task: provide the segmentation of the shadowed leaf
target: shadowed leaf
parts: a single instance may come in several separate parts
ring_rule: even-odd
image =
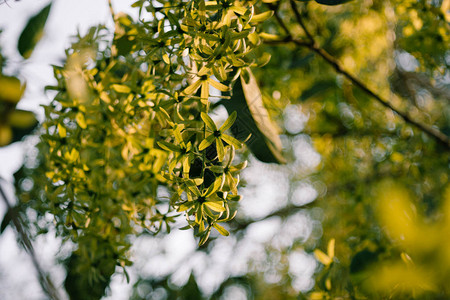
[[[241,75],[241,79],[236,81],[231,99],[220,102],[226,107],[229,114],[237,111],[237,116],[236,120],[231,127],[231,131],[238,140],[244,140],[250,136],[246,143],[256,158],[264,162],[283,164],[285,160],[281,152],[282,148],[281,141],[276,128],[273,124],[269,116],[268,112],[263,103],[262,95],[255,78],[249,69],[245,72],[249,80],[246,80]]]
[[[39,42],[43,35],[43,30],[47,19],[49,14],[52,3],[51,3],[46,6],[37,14],[31,18],[29,20],[19,38],[18,45],[18,49],[20,54],[26,59],[30,57],[37,43]]]

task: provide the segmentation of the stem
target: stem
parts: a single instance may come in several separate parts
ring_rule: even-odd
[[[291,34],[289,30],[282,20],[282,19],[279,14],[278,7],[277,5],[276,7],[273,5],[269,5],[270,8],[274,11],[274,15],[280,25],[288,36],[288,38],[291,38]]]
[[[450,150],[450,138],[446,135],[436,128],[422,123],[413,119],[408,113],[400,111],[390,103],[372,90],[363,82],[357,78],[352,74],[343,68],[339,61],[325,50],[318,46],[314,38],[305,25],[296,4],[293,0],[290,0],[290,4],[297,21],[304,31],[309,40],[310,41],[306,41],[293,38],[291,33],[288,31],[288,35],[284,40],[267,42],[267,44],[276,45],[289,43],[293,43],[299,46],[306,47],[320,56],[334,68],[337,73],[341,74],[366,93],[373,98],[379,103],[397,114],[406,122],[414,126],[435,139],[446,148]],[[279,16],[277,20],[281,27],[286,30],[287,26]]]
[[[58,292],[50,278],[43,270],[39,264],[32,244],[23,227],[19,216],[12,212],[11,216],[11,220],[15,227],[19,237],[25,250],[30,256],[33,264],[35,268],[38,273],[39,281],[44,291],[49,297],[51,299],[56,300],[60,299]],[[10,202],[7,197],[0,184],[0,195],[8,210],[12,209]]]
[[[325,60],[339,73],[343,75],[367,94],[373,98],[379,103],[394,112],[401,117],[404,121],[413,125],[424,132],[433,137],[444,146],[450,149],[450,141],[449,137],[437,129],[428,125],[420,123],[412,118],[408,113],[400,111],[387,101],[370,89],[367,85],[351,74],[347,71],[343,69],[339,62],[332,56],[327,52],[321,48],[320,48],[315,45],[313,45],[309,48],[320,56]]]
[[[294,12],[294,14],[298,22],[304,31],[306,35],[311,42],[311,43],[315,44],[315,39],[306,27],[297,8],[296,3],[292,0],[290,0],[290,5]]]
[[[204,187],[204,183],[205,177],[204,179],[206,164],[206,154],[207,148],[205,148],[202,152],[202,164],[201,177],[203,180],[201,186],[201,191],[202,193]],[[206,124],[204,124],[203,133],[203,139],[206,139]]]
[[[110,0],[108,0],[108,4],[109,8],[113,21],[114,23],[116,19],[114,9],[113,11],[112,1]]]

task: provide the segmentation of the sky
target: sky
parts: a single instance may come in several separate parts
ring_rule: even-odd
[[[313,229],[308,215],[300,212],[284,222],[277,218],[272,218],[249,227],[245,233],[246,237],[244,243],[239,243],[231,237],[218,240],[220,247],[213,251],[207,260],[202,253],[192,254],[197,247],[191,231],[173,231],[168,237],[146,238],[136,239],[133,248],[135,263],[130,272],[132,281],[136,279],[136,274],[163,275],[174,272],[174,282],[182,284],[192,272],[198,276],[201,288],[206,292],[211,292],[226,276],[244,274],[249,259],[256,260],[264,254],[264,243],[271,240],[280,247],[288,246],[293,237],[307,238]],[[49,103],[52,95],[43,93],[44,86],[54,84],[51,64],[60,65],[65,57],[64,50],[70,46],[71,37],[79,30],[83,34],[91,25],[104,24],[111,28],[113,24],[106,0],[54,0],[45,29],[45,34],[30,58],[24,62],[17,50],[17,40],[28,19],[50,2],[46,0],[32,0],[8,1],[0,0],[0,26],[3,30],[0,40],[4,55],[10,60],[4,72],[18,76],[27,83],[26,93],[17,107],[34,111],[41,120],[44,115],[40,105]],[[287,203],[289,189],[288,166],[272,168],[253,159],[243,175],[247,180],[247,187],[242,192],[246,200],[242,205],[242,213],[250,217],[259,218]],[[0,237],[0,300],[25,299],[42,299],[43,295],[39,286],[34,269],[28,256],[17,246],[15,232],[9,227]],[[55,263],[55,257],[71,250],[70,246],[61,248],[60,240],[49,234],[36,239],[35,246],[39,260],[45,270],[49,272],[58,286],[64,281],[65,271]],[[6,180],[2,185],[13,200],[11,187],[13,172],[21,166],[23,154],[33,150],[36,137],[0,149],[0,176]],[[294,267],[290,271],[296,279],[294,283],[297,290],[308,290],[313,284],[311,277],[317,262],[309,255],[301,251],[292,253],[289,259]],[[293,146],[303,150],[297,152],[297,163],[290,167],[305,167],[312,168],[320,162],[320,156],[313,150],[307,137],[300,134]],[[128,299],[131,285],[127,284],[121,274],[114,276],[109,299],[119,300]],[[313,201],[318,195],[307,181],[294,188],[295,204]],[[307,118],[294,119],[297,114],[291,112],[296,108],[290,107],[285,118],[291,123],[286,126],[296,132],[300,131]],[[135,16],[137,11],[129,9],[133,1],[123,0],[114,0],[113,5],[115,12],[123,11]],[[267,281],[276,281],[277,277],[269,272]],[[0,202],[0,217],[5,213],[4,204]],[[182,261],[186,261],[187,256],[190,262],[180,265]],[[265,176],[261,178],[260,173],[264,172]]]

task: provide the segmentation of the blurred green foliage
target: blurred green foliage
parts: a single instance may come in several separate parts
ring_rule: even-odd
[[[450,132],[449,32],[450,1],[332,1],[179,1],[141,1],[132,4],[140,13],[139,21],[123,14],[116,14],[114,36],[101,25],[78,37],[68,50],[65,65],[53,67],[58,85],[47,88],[58,91],[53,102],[46,107],[38,156],[33,167],[25,166],[16,174],[16,186],[23,216],[28,217],[30,229],[39,234],[55,228],[58,235],[75,243],[76,247],[67,263],[66,289],[72,299],[88,299],[79,293],[82,287],[96,288],[91,295],[95,300],[103,296],[117,265],[125,272],[132,260],[129,250],[136,236],[169,232],[181,215],[185,215],[184,229],[192,228],[201,245],[195,252],[211,254],[219,248],[221,240],[212,229],[236,243],[244,243],[250,227],[271,219],[281,220],[289,240],[281,247],[274,239],[262,243],[266,253],[257,261],[249,260],[246,272],[238,276],[230,275],[209,294],[205,294],[196,275],[192,273],[184,285],[172,284],[172,274],[148,278],[144,273],[134,286],[133,299],[227,299],[236,293],[248,299],[445,299],[450,296],[447,284],[450,278],[450,248],[446,238],[450,229],[449,148],[376,101],[342,70],[349,72],[366,86],[415,121],[433,127],[448,136]],[[306,205],[295,203],[295,192],[287,193],[287,201],[262,218],[236,214],[240,197],[239,175],[251,153],[261,161],[281,163],[286,161],[286,166],[267,166],[266,172],[280,168],[288,177],[290,190],[305,182],[316,189],[318,199]],[[298,288],[292,256],[295,252],[315,258],[314,283],[306,288]],[[306,240],[289,234],[289,220],[305,212],[314,226]],[[223,103],[230,114],[221,127],[210,118]],[[308,146],[320,155],[320,161],[313,163]],[[324,60],[317,49],[324,51],[338,62]],[[244,183],[262,179],[266,174],[259,172],[260,178],[243,178]],[[267,271],[277,280],[267,280]]]

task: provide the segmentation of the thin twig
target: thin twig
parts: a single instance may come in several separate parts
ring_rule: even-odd
[[[296,3],[292,0],[290,0],[290,4],[292,9],[293,9],[295,17],[305,33],[308,38],[311,42],[311,43],[315,44],[315,39],[306,27],[297,8]]]
[[[116,20],[115,13],[112,5],[112,1],[110,0],[108,0],[108,4],[110,11],[113,21],[114,23]]]
[[[450,138],[446,135],[436,128],[422,123],[415,120],[406,112],[402,112],[369,88],[366,84],[344,69],[338,60],[326,51],[318,46],[314,38],[305,25],[294,1],[290,0],[291,7],[298,22],[305,32],[310,42],[300,40],[293,38],[290,32],[285,39],[278,41],[264,41],[268,44],[275,45],[290,43],[298,44],[297,45],[308,48],[320,56],[334,68],[336,72],[343,75],[355,85],[357,86],[367,94],[373,98],[379,103],[397,114],[406,122],[411,124],[435,139],[441,144],[450,150]],[[276,19],[282,28],[288,28],[280,17]]]
[[[343,69],[339,62],[332,56],[327,52],[321,48],[314,46],[309,48],[317,53],[324,59],[339,73],[343,75],[367,94],[374,98],[378,102],[398,115],[405,121],[413,125],[424,132],[433,137],[444,146],[450,150],[450,138],[446,135],[437,129],[428,125],[424,124],[413,119],[408,113],[400,111],[396,108],[390,103],[377,94],[368,87],[363,82],[347,71]]]
[[[277,40],[273,40],[263,39],[263,43],[267,45],[271,45],[276,46],[290,44],[292,43],[303,47],[310,47],[311,43],[311,42],[306,41],[292,38],[291,36],[287,36],[287,37]]]
[[[320,201],[325,200],[330,197],[336,196],[343,191],[355,191],[358,185],[365,186],[378,181],[382,178],[396,178],[404,174],[401,170],[396,172],[389,170],[387,171],[375,172],[362,178],[355,178],[352,180],[332,186],[327,185],[326,193],[318,196],[316,200],[302,205],[289,204],[271,213],[259,218],[253,219],[247,219],[243,220],[235,219],[230,223],[231,228],[230,232],[241,232],[252,224],[267,220],[274,217],[278,217],[285,219],[295,214],[300,211],[312,208],[313,207],[317,207],[317,202]]]
[[[279,13],[278,6],[276,6],[270,5],[271,9],[274,11],[274,15],[280,25],[288,36],[289,37],[291,37],[291,34],[289,30],[282,20],[282,19],[279,15]]]
[[[44,291],[50,298],[50,299],[57,300],[61,299],[55,286],[49,277],[43,270],[39,264],[32,244],[22,225],[22,222],[17,214],[11,213],[11,220],[15,227],[24,248],[30,256],[33,264],[35,268],[38,273],[39,281]],[[11,204],[2,188],[0,183],[0,194],[2,199],[6,206],[9,212],[12,208]]]
[[[252,224],[266,220],[271,218],[276,217],[286,218],[293,215],[299,211],[311,208],[312,204],[309,203],[304,205],[296,205],[290,204],[263,217],[255,219],[241,220],[236,220],[230,224],[231,228],[230,232],[240,232],[245,229]]]

